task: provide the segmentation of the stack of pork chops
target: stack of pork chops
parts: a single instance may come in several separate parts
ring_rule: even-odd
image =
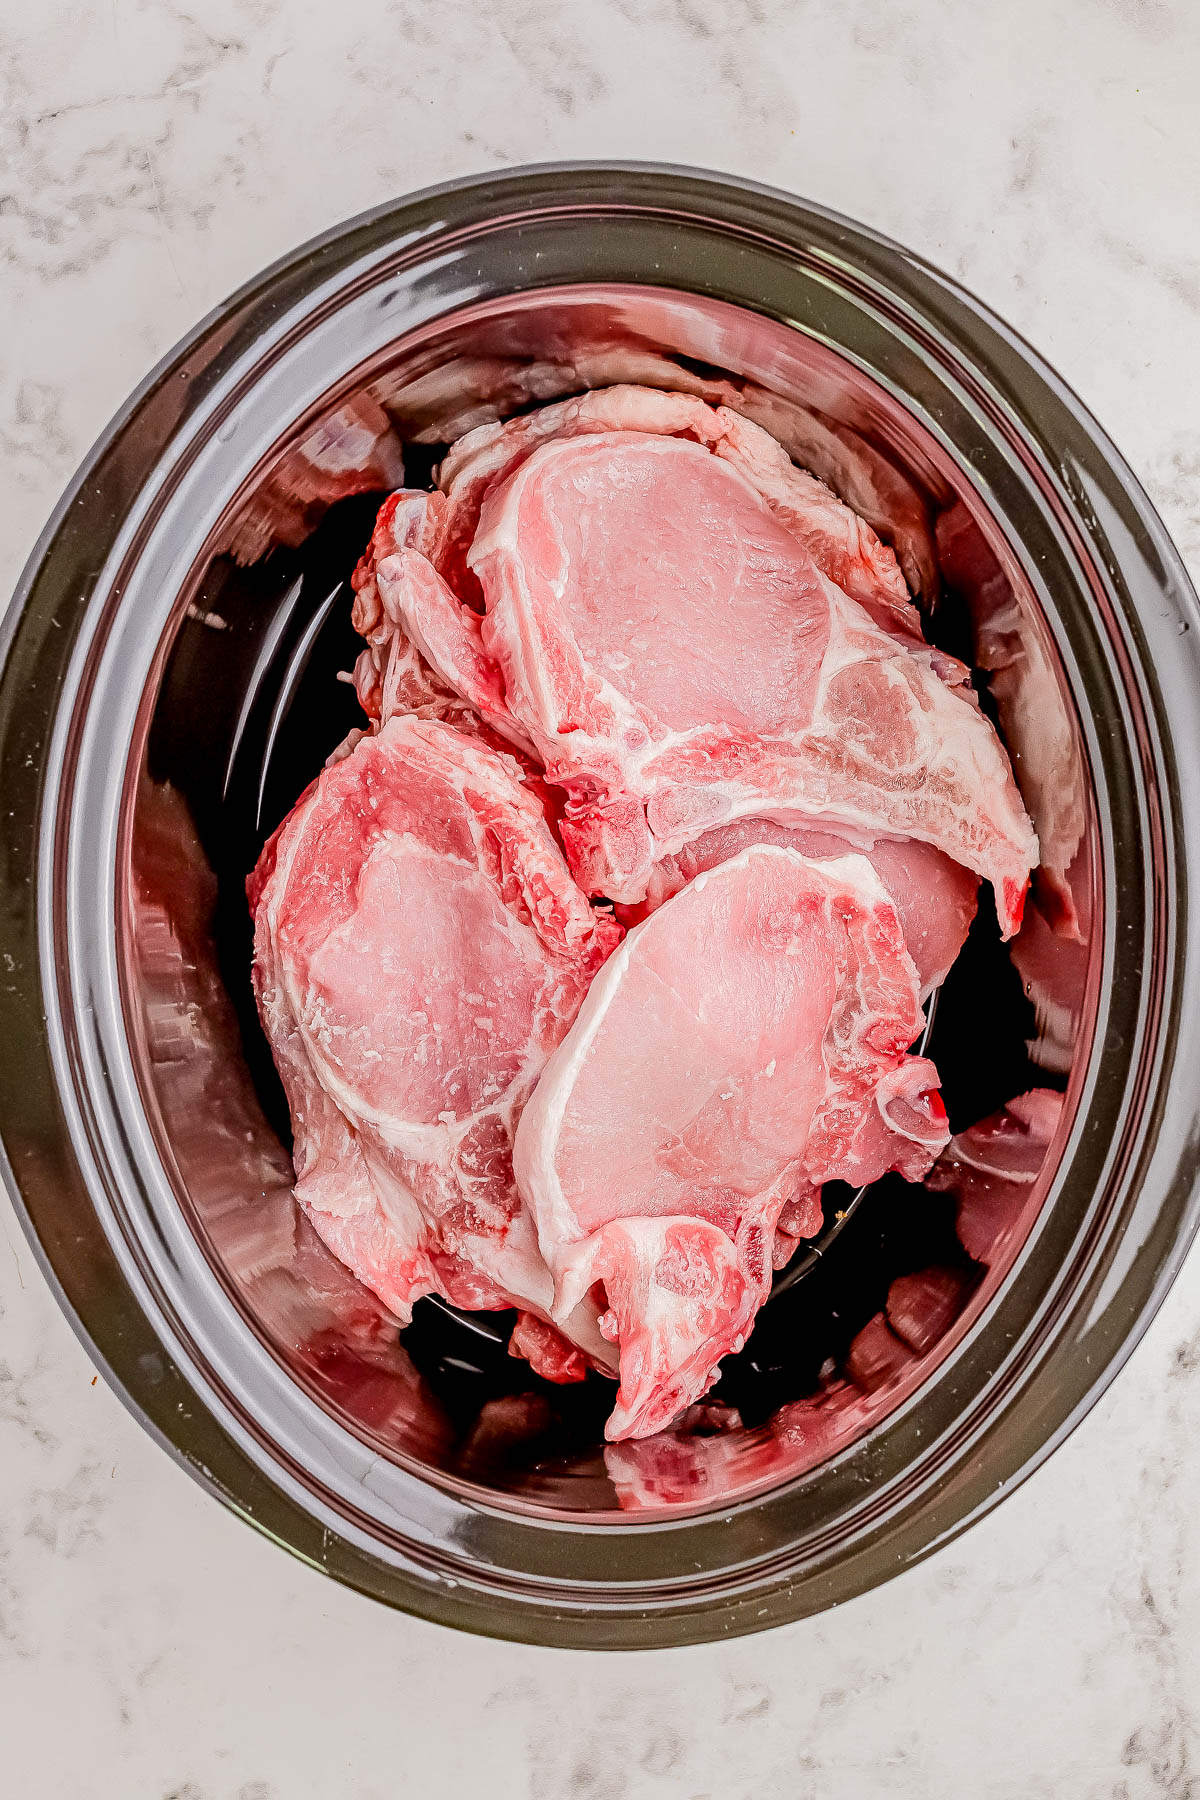
[[[750,1332],[776,1269],[820,1226],[822,1183],[923,1176],[949,1136],[933,1064],[908,1052],[923,1026],[922,1001],[958,956],[986,880],[1005,936],[1016,930],[1038,847],[1004,752],[961,663],[926,644],[896,559],[869,526],[742,415],[691,396],[618,385],[470,432],[449,450],[435,492],[398,491],[385,504],[356,577],[355,623],[366,642],[355,676],[370,728],[353,734],[269,842],[251,879],[258,1003],[292,1109],[297,1197],[326,1243],[402,1320],[430,1292],[462,1308],[518,1310],[511,1348],[553,1381],[598,1371],[620,1379],[609,1438],[658,1432],[705,1392]]]

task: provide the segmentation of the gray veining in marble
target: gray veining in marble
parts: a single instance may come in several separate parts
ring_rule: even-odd
[[[645,157],[717,166],[786,186],[865,219],[952,270],[1026,333],[1080,391],[1123,447],[1200,577],[1200,14],[1186,0],[470,0],[191,0],[0,0],[0,584],[7,592],[73,465],[132,385],[198,316],[267,260],[339,218],[414,186],[483,168],[571,155]],[[208,1500],[135,1426],[86,1362],[0,1201],[0,1793],[24,1800],[362,1800],[485,1792],[494,1800],[910,1800],[953,1794],[980,1800],[1189,1800],[1200,1791],[1200,1262],[1194,1257],[1126,1373],[1066,1447],[986,1523],[914,1572],[836,1613],[759,1638],[683,1652],[605,1658],[495,1646],[390,1615],[295,1564]]]

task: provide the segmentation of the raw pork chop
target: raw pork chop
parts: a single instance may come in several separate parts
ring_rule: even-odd
[[[917,976],[892,905],[869,862],[856,855],[820,863],[775,846],[756,846],[701,876],[629,934],[594,982],[572,1029],[550,1059],[518,1127],[513,1159],[519,1185],[536,1215],[540,1245],[556,1279],[555,1318],[566,1321],[598,1281],[608,1301],[599,1329],[620,1346],[621,1388],[606,1434],[612,1439],[651,1434],[707,1390],[722,1356],[742,1345],[769,1286],[774,1233],[782,1207],[830,1178],[865,1183],[894,1168],[912,1180],[922,1176],[948,1137],[933,1065],[904,1053],[921,1026]]]
[[[354,668],[359,701],[371,719],[381,725],[399,713],[439,719],[475,730],[485,719],[495,735],[528,749],[528,740],[515,724],[505,704],[496,669],[479,642],[479,620],[453,602],[453,640],[449,649],[440,644],[437,624],[445,590],[422,555],[401,560],[404,552],[425,542],[432,528],[428,520],[442,497],[419,491],[401,490],[390,496],[379,511],[370,546],[352,577],[355,595],[351,621],[367,643]],[[436,648],[427,657],[405,614],[423,612]],[[380,577],[380,568],[405,571],[405,579]],[[450,667],[457,687],[437,672],[444,662]],[[416,597],[406,608],[410,587]]]
[[[480,635],[470,607],[456,619],[457,601],[483,602],[467,560],[486,493],[545,442],[620,429],[695,440],[742,471],[826,573],[865,604],[889,631],[919,641],[919,624],[894,556],[863,521],[819,480],[795,466],[771,435],[726,406],[707,404],[694,394],[669,393],[625,381],[512,420],[469,431],[454,446],[440,470],[441,493],[400,490],[381,509],[371,545],[355,575],[355,626],[368,641],[355,673],[364,710],[378,720],[404,709],[459,720],[465,693],[503,736],[527,749],[527,738],[513,718],[495,715],[495,674],[480,663]],[[383,566],[405,548],[419,551],[451,585],[448,596],[431,587],[427,573],[409,559]],[[939,657],[938,671],[961,685],[967,673],[953,658]],[[739,398],[728,384],[706,384],[677,370],[673,378]],[[429,646],[436,673],[419,649],[426,628],[435,641]],[[646,368],[657,374],[666,366],[651,358]]]
[[[750,815],[817,827],[868,842],[883,837],[916,839],[993,881],[1006,934],[1016,927],[1036,844],[998,740],[969,693],[927,646],[876,626],[829,581],[731,466],[680,439],[614,433],[550,442],[488,496],[471,556],[487,592],[489,615],[481,621],[436,575],[420,545],[434,553],[446,497],[397,496],[387,505],[360,580],[356,620],[375,648],[360,693],[371,710],[377,661],[436,668],[439,692],[455,694],[519,747],[533,746],[568,797],[564,835],[575,870],[588,889],[631,904],[643,898],[655,865],[713,826]],[[397,533],[393,521],[416,510],[420,526]]]
[[[941,983],[960,952],[976,910],[977,879],[927,844],[880,839],[863,850],[896,908],[907,948],[919,972],[922,998]],[[617,909],[624,923],[635,923],[700,873],[725,862],[753,844],[767,843],[795,849],[812,860],[839,857],[863,848],[826,831],[800,828],[789,829],[762,818],[744,818],[707,832],[656,866],[646,900],[640,908]]]
[[[287,1092],[295,1136],[296,1195],[327,1245],[405,1322],[417,1297],[433,1292],[468,1308],[518,1307],[548,1316],[552,1284],[512,1179],[511,1144],[517,1118],[547,1058],[570,1024],[594,974],[621,935],[615,921],[593,911],[573,884],[539,807],[512,761],[442,723],[398,716],[323,773],[269,843],[249,886],[255,921],[255,983],[260,1012]],[[557,1333],[524,1329],[520,1344],[566,1372]],[[612,1356],[582,1311],[571,1332],[603,1361]]]
[[[471,431],[453,445],[438,475],[446,503],[430,516],[428,533],[420,546],[458,593],[468,596],[461,579],[486,496],[536,450],[551,441],[621,431],[691,440],[739,471],[822,570],[890,630],[920,639],[919,621],[895,557],[868,525],[822,482],[796,466],[771,434],[727,406],[713,406],[694,396],[621,383],[546,407],[516,419]]]
[[[643,898],[654,864],[716,825],[752,814],[869,837],[916,838],[993,882],[1005,934],[1016,929],[1037,844],[997,736],[967,693],[939,678],[930,649],[882,630],[826,576],[734,467],[684,440],[617,432],[545,445],[488,495],[470,557],[488,600],[481,640],[500,668],[508,708],[568,797],[564,836],[572,865],[586,890],[628,903]]]
[[[927,502],[909,480],[869,439],[846,423],[747,381],[702,376],[639,340],[605,335],[573,344],[560,362],[495,357],[455,358],[398,386],[384,380],[370,391],[384,404],[405,443],[452,444],[479,428],[507,420],[533,403],[618,387],[690,395],[739,415],[767,433],[800,468],[798,487],[814,505],[836,509],[837,528],[820,536],[835,543],[865,545],[868,562],[879,564],[883,584],[903,607],[907,597],[897,588],[890,564],[863,530],[864,521],[893,552],[910,590],[932,600],[939,588],[938,566]],[[613,399],[597,399],[593,392],[582,409],[556,408],[559,418],[600,418],[611,429]],[[815,402],[840,410],[843,392],[823,384]],[[853,528],[842,519],[843,503],[857,518]],[[717,435],[709,424],[700,441]],[[518,439],[529,442],[527,426]],[[811,485],[815,476],[827,491]],[[652,429],[674,430],[670,423]],[[668,418],[683,416],[677,407]]]

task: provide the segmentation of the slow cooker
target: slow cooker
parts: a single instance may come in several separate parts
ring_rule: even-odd
[[[554,1645],[635,1647],[745,1633],[843,1601],[948,1542],[1039,1464],[1111,1380],[1159,1304],[1195,1232],[1200,1083],[1200,949],[1187,895],[1200,852],[1200,619],[1183,567],[1139,485],[1085,408],[1028,346],[953,282],[898,246],[821,208],[746,182],[659,166],[579,164],[528,169],[441,186],[351,220],[277,264],[217,309],[156,369],[103,434],[45,529],[7,616],[0,709],[4,927],[0,1009],[0,1125],[12,1198],[65,1311],[118,1394],[191,1473],[244,1519],[317,1568],[394,1606],[462,1628]],[[448,440],[470,425],[614,378],[694,388],[720,380],[895,544],[935,641],[974,664],[1043,840],[1045,864],[1012,947],[982,914],[926,1031],[960,1147],[933,1182],[829,1197],[825,1230],[783,1275],[754,1335],[692,1431],[606,1448],[603,1390],[552,1391],[507,1355],[497,1321],[422,1301],[405,1331],[326,1252],[293,1204],[286,1109],[252,1006],[244,880],[265,837],[355,722],[349,577],[388,489],[427,481]]]

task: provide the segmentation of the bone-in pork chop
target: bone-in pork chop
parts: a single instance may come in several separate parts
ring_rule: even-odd
[[[500,668],[508,708],[568,797],[563,833],[572,867],[587,890],[627,903],[643,898],[655,863],[715,826],[750,815],[857,835],[917,839],[992,882],[1005,933],[1016,928],[1037,846],[999,739],[967,693],[939,678],[931,650],[885,631],[825,576],[735,467],[682,439],[613,433],[545,444],[488,495],[470,556],[488,602],[481,640]]]
[[[625,380],[505,422],[468,431],[456,442],[441,467],[439,492],[399,491],[381,509],[372,542],[356,574],[355,626],[368,641],[355,673],[361,700],[371,717],[385,719],[399,709],[456,719],[467,691],[480,717],[489,716],[494,679],[479,666],[477,626],[466,616],[456,640],[433,628],[435,654],[450,658],[447,676],[439,675],[422,657],[412,585],[425,586],[426,576],[411,563],[393,563],[380,581],[380,565],[406,548],[418,551],[449,583],[451,600],[483,608],[478,583],[466,563],[486,494],[546,442],[619,430],[682,438],[701,444],[742,472],[789,531],[809,550],[820,568],[868,609],[884,628],[919,642],[921,629],[894,554],[857,515],[822,482],[792,462],[773,436],[728,406],[709,404],[692,394],[664,391]],[[967,672],[951,658],[939,657],[938,672],[961,685]],[[527,747],[516,722],[491,718],[500,734]],[[728,384],[708,384],[715,391],[738,397]],[[652,360],[645,368],[660,373],[668,366]],[[438,597],[425,594],[436,618]]]
[[[255,922],[255,983],[260,1012],[287,1092],[295,1138],[296,1195],[327,1245],[405,1322],[417,1297],[432,1292],[467,1308],[518,1307],[546,1319],[552,1284],[512,1178],[511,1143],[520,1109],[621,930],[612,919],[591,909],[573,883],[535,797],[524,788],[516,763],[444,723],[400,716],[363,740],[314,783],[265,849],[249,887]],[[555,1334],[524,1329],[518,1341],[567,1374]],[[583,1314],[571,1332],[603,1361],[608,1350]]]
[[[620,1345],[621,1385],[608,1437],[642,1436],[661,1428],[711,1386],[720,1357],[742,1345],[768,1288],[775,1228],[783,1205],[828,1179],[866,1182],[893,1168],[914,1180],[923,1174],[948,1137],[933,1065],[905,1053],[921,1026],[917,973],[884,888],[865,857],[814,862],[789,849],[757,845],[698,878],[637,927],[599,973],[571,1029],[549,1060],[518,1127],[513,1159],[518,1182],[536,1217],[541,1249],[556,1279],[555,1316],[566,1320],[598,1282],[607,1305],[599,1329]]]

